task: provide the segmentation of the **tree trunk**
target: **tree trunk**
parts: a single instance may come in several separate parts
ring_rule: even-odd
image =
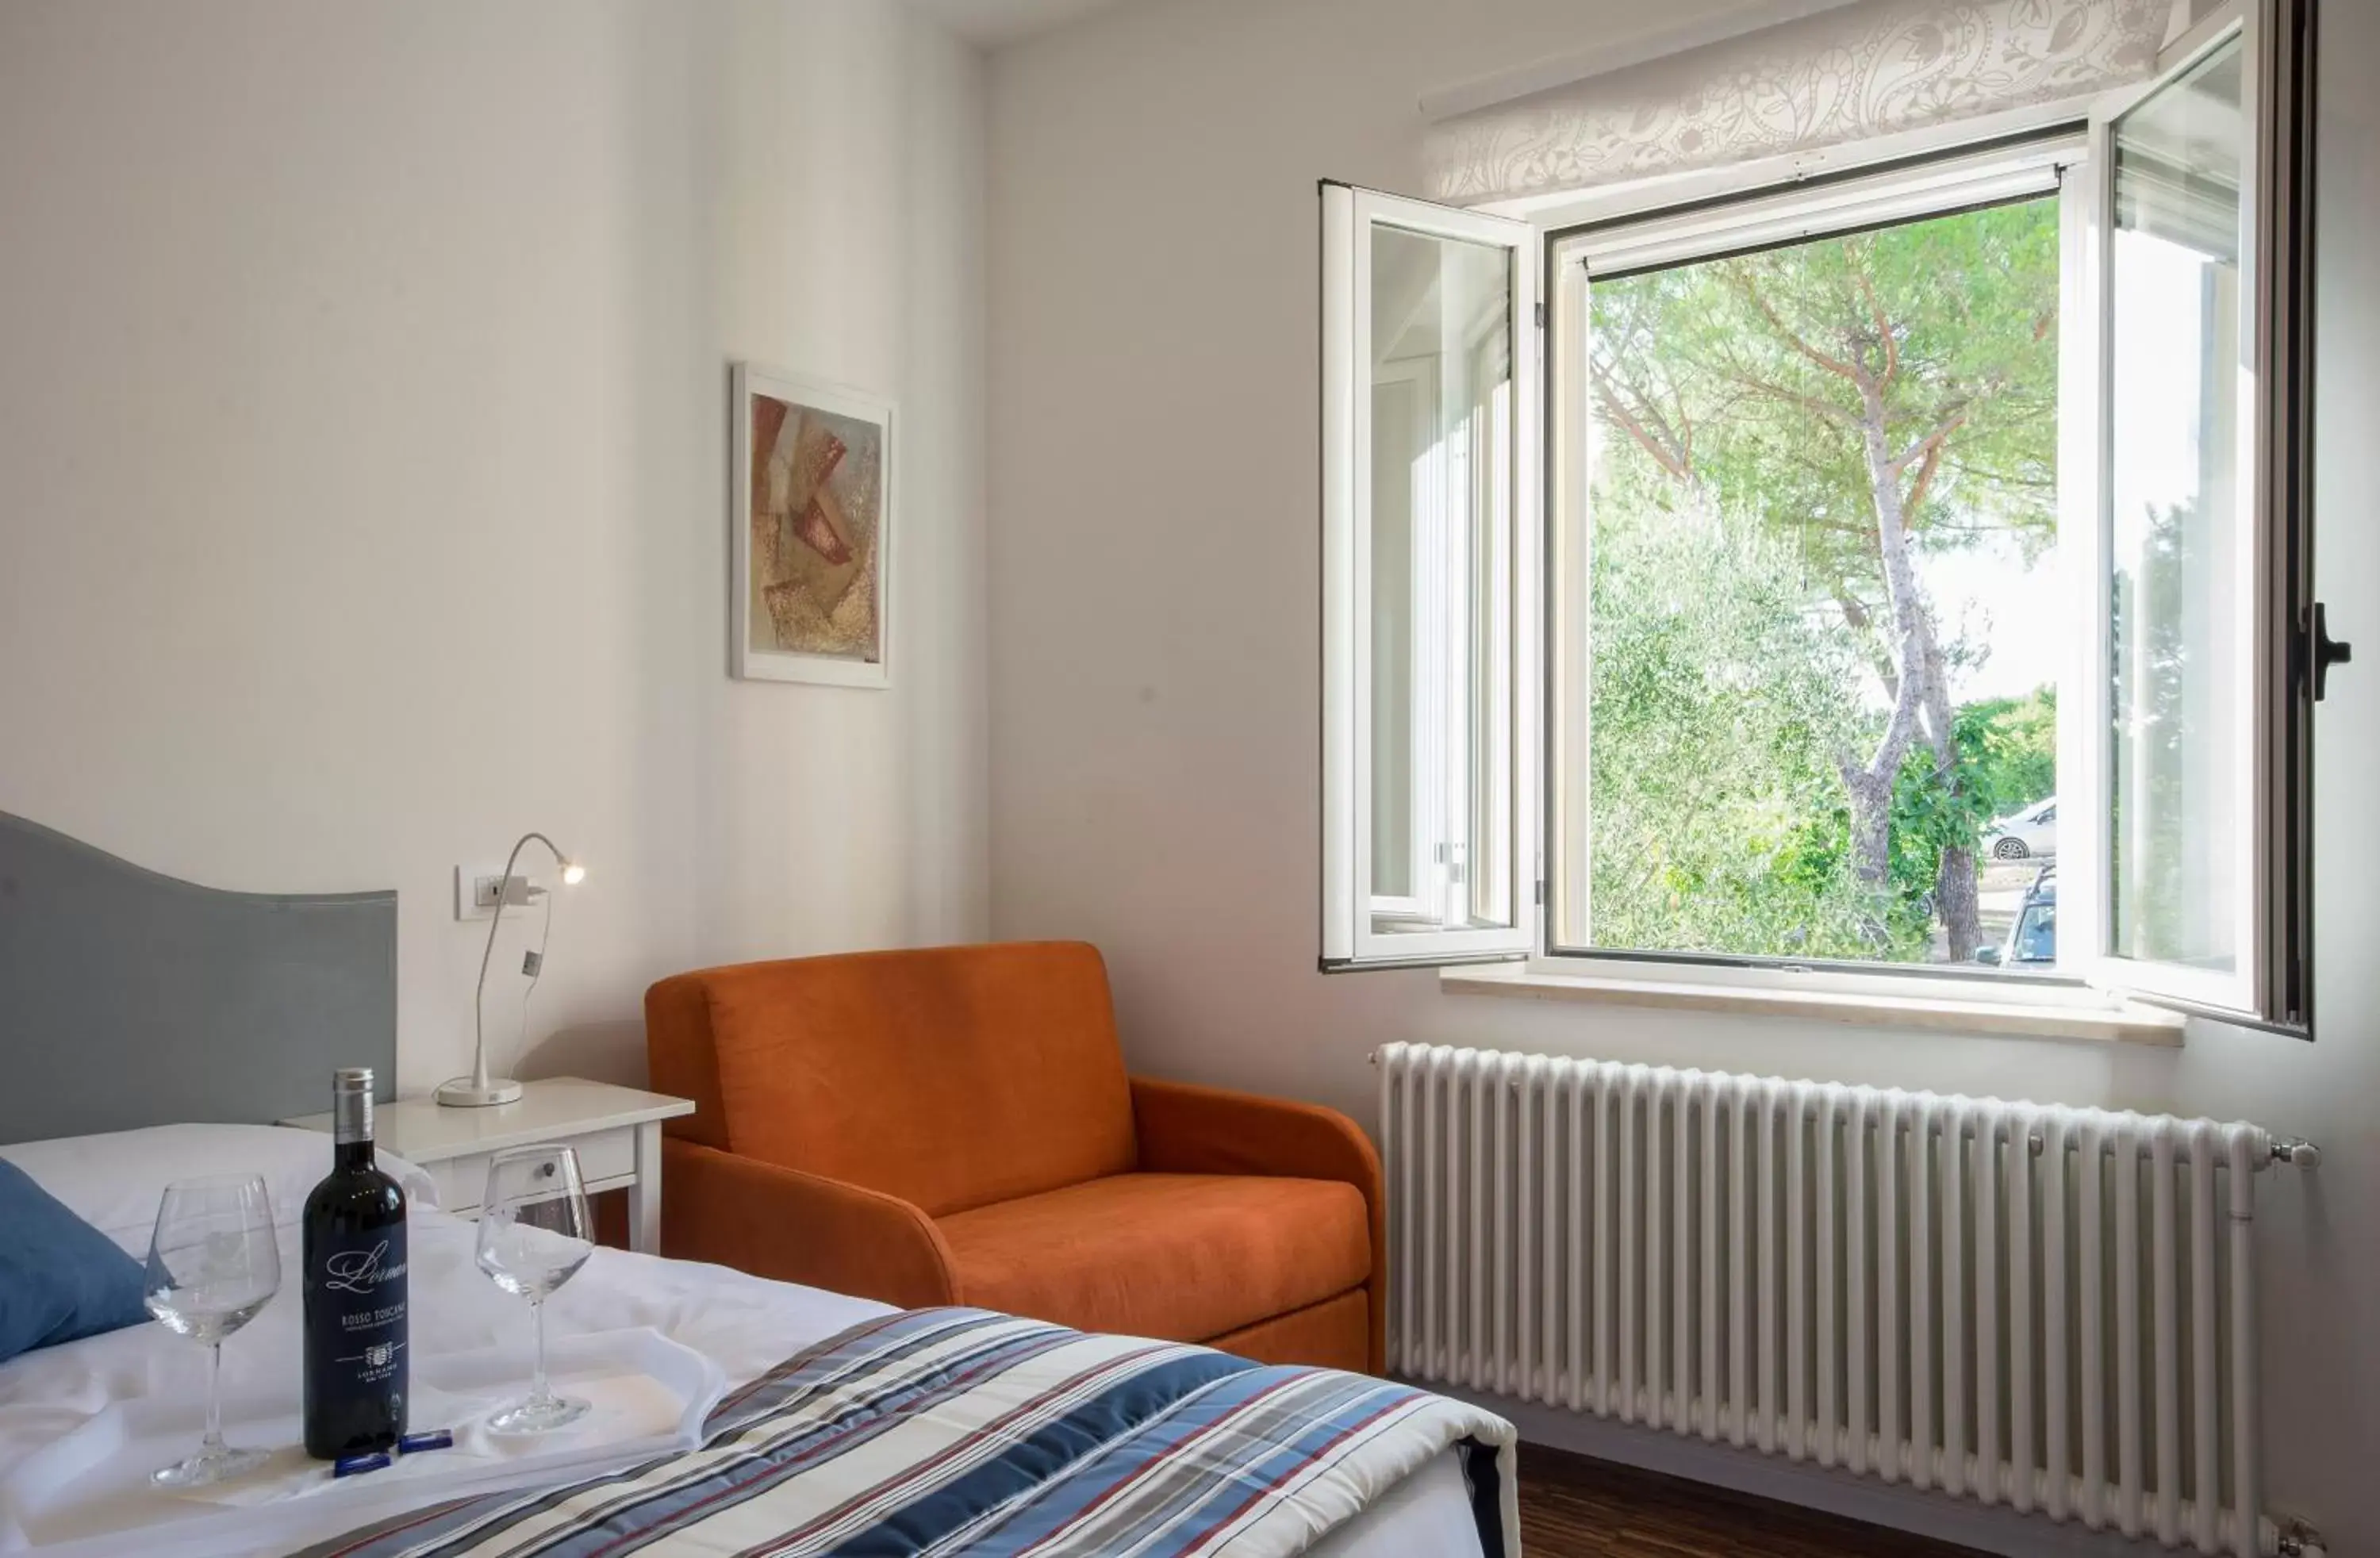
[[[1964,846],[1945,847],[1938,866],[1935,903],[1949,941],[1949,961],[1967,962],[1973,958],[1981,942],[1977,873],[1973,853]]]
[[[1949,958],[1954,962],[1969,962],[1982,943],[1975,862],[1973,851],[1963,846],[1945,848],[1938,865],[1935,898],[1937,913],[1945,931]],[[1925,714],[1929,741],[1940,781],[1955,794],[1959,786],[1954,720],[1939,646],[1930,620],[1925,620],[1923,653],[1928,668],[1928,694]]]
[[[1898,774],[1914,739],[1936,679],[1925,651],[1932,639],[1920,595],[1905,523],[1899,472],[1888,446],[1886,413],[1879,388],[1863,383],[1863,438],[1867,463],[1897,682],[1892,683],[1893,707],[1876,748],[1864,765],[1844,764],[1842,777],[1851,800],[1853,873],[1870,905],[1868,917],[1880,940],[1890,882],[1890,808]]]
[[[1851,802],[1851,840],[1854,876],[1867,903],[1863,914],[1864,929],[1869,938],[1881,946],[1888,933],[1885,914],[1889,890],[1889,819],[1893,785],[1889,776],[1877,774],[1870,769],[1846,764],[1842,776]]]

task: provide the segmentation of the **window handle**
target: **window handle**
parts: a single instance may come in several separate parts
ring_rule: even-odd
[[[2353,647],[2350,642],[2333,639],[2327,632],[2326,608],[2324,603],[2316,603],[2311,607],[2311,625],[2309,637],[2313,700],[2320,702],[2325,696],[2328,673],[2333,666],[2351,663]]]

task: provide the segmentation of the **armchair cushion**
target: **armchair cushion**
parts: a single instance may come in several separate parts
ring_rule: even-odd
[[[939,1218],[963,1303],[1041,1318],[1080,1329],[1203,1342],[1365,1286],[1373,1267],[1369,1216],[1363,1193],[1342,1182],[1249,1175],[1122,1174]]]

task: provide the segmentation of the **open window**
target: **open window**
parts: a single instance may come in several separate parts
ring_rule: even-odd
[[[2164,52],[2155,74],[2070,123],[1554,230],[1537,310],[1539,235],[1525,225],[1330,185],[1324,200],[1324,968],[1533,956],[1565,968],[1680,977],[1976,980],[1984,1000],[2093,986],[2271,1027],[2307,1029],[2311,707],[2327,650],[2311,598],[2306,505],[2306,27],[2300,0],[2249,0],[2209,17]]]
[[[2266,2],[2221,10],[2165,53],[2154,81],[2095,114],[2087,264],[2101,419],[2083,508],[2093,554],[2083,582],[2094,630],[2088,710],[2076,747],[2104,834],[2073,882],[2100,953],[2093,980],[2218,1014],[2307,1029],[2308,757],[2313,689],[2303,437],[2307,361],[2304,208],[2304,21],[2297,6]]]
[[[1324,298],[1325,833],[1322,966],[1333,968],[1526,955],[1536,944],[1536,558],[1540,552],[1536,297],[1539,237],[1529,225],[1336,185],[1323,187]]]
[[[2087,153],[2082,135],[2062,131],[1835,182],[1570,233],[1556,239],[1553,742],[1552,953],[1583,958],[1837,968],[1868,977],[1989,968],[2037,977],[2056,962],[2010,942],[2025,901],[2053,894],[2061,837],[2057,741],[2074,639],[2061,602],[2060,426],[2091,398],[2068,389],[2062,371],[2063,182]]]

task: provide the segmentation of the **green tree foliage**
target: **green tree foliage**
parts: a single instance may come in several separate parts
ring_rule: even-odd
[[[1980,727],[1961,765],[1970,783],[1980,791],[1992,819],[2009,815],[2053,795],[2057,788],[2057,695],[2055,686],[2045,686],[2024,698],[1980,700],[1961,706],[1958,717],[1962,725],[1972,724]]]
[[[1799,915],[1811,955],[1925,957],[1934,941],[1925,919],[1939,919],[1951,956],[1967,957],[1977,936],[1973,852],[1983,827],[2020,788],[2016,750],[2055,751],[2019,708],[1954,709],[1949,674],[1979,648],[1944,639],[1917,561],[2013,537],[2022,556],[2037,557],[2055,535],[2057,202],[2040,200],[1595,285],[1591,376],[1602,438],[1593,497],[1597,627],[1595,722],[1596,938],[1606,944],[1670,946],[1691,933],[1704,949],[1781,955],[1775,923]],[[1621,610],[1606,559],[1639,556],[1652,533],[1678,528],[1723,539],[1728,556],[1764,568],[1773,636],[1759,645],[1779,704],[1808,707],[1798,676],[1831,665],[1835,718],[1812,724],[1815,768],[1778,767],[1772,743],[1720,750],[1728,723],[1690,741],[1638,729],[1651,707],[1621,700],[1607,713],[1605,610]],[[1608,858],[1606,806],[1635,805],[1668,780],[1620,772],[1670,761],[1685,746],[1707,764],[1690,818],[1703,834],[1663,831],[1654,848],[1725,853],[1707,830],[1730,817],[1742,865],[1646,877],[1648,883],[1722,884],[1693,927],[1650,940],[1629,906],[1626,870]],[[1802,895],[1796,911],[1742,883],[1755,871]],[[1685,576],[1714,595],[1745,589],[1741,571]],[[1707,643],[1736,643],[1717,630],[1732,608],[1710,604]],[[1685,916],[1663,893],[1647,897],[1653,912]],[[1777,638],[1790,621],[1803,637],[1791,651]],[[1857,904],[1847,943],[1838,912]]]
[[[1610,946],[1812,956],[1868,956],[1840,844],[1810,822],[1842,807],[1831,754],[1864,720],[1856,695],[1860,649],[1852,636],[1809,607],[1798,561],[1779,539],[1691,505],[1669,508],[1661,523],[1616,528],[1602,538],[1594,560],[1595,633],[1590,750],[1594,838],[1591,888],[1597,940]]]
[[[1919,903],[1937,888],[1944,859],[1952,850],[1970,849],[1988,823],[2053,792],[2055,765],[2055,699],[2037,694],[2026,700],[1995,700],[1962,705],[1953,717],[1953,784],[1929,750],[1911,753],[1904,761],[1894,791],[1890,818],[1891,879],[1902,903]]]

